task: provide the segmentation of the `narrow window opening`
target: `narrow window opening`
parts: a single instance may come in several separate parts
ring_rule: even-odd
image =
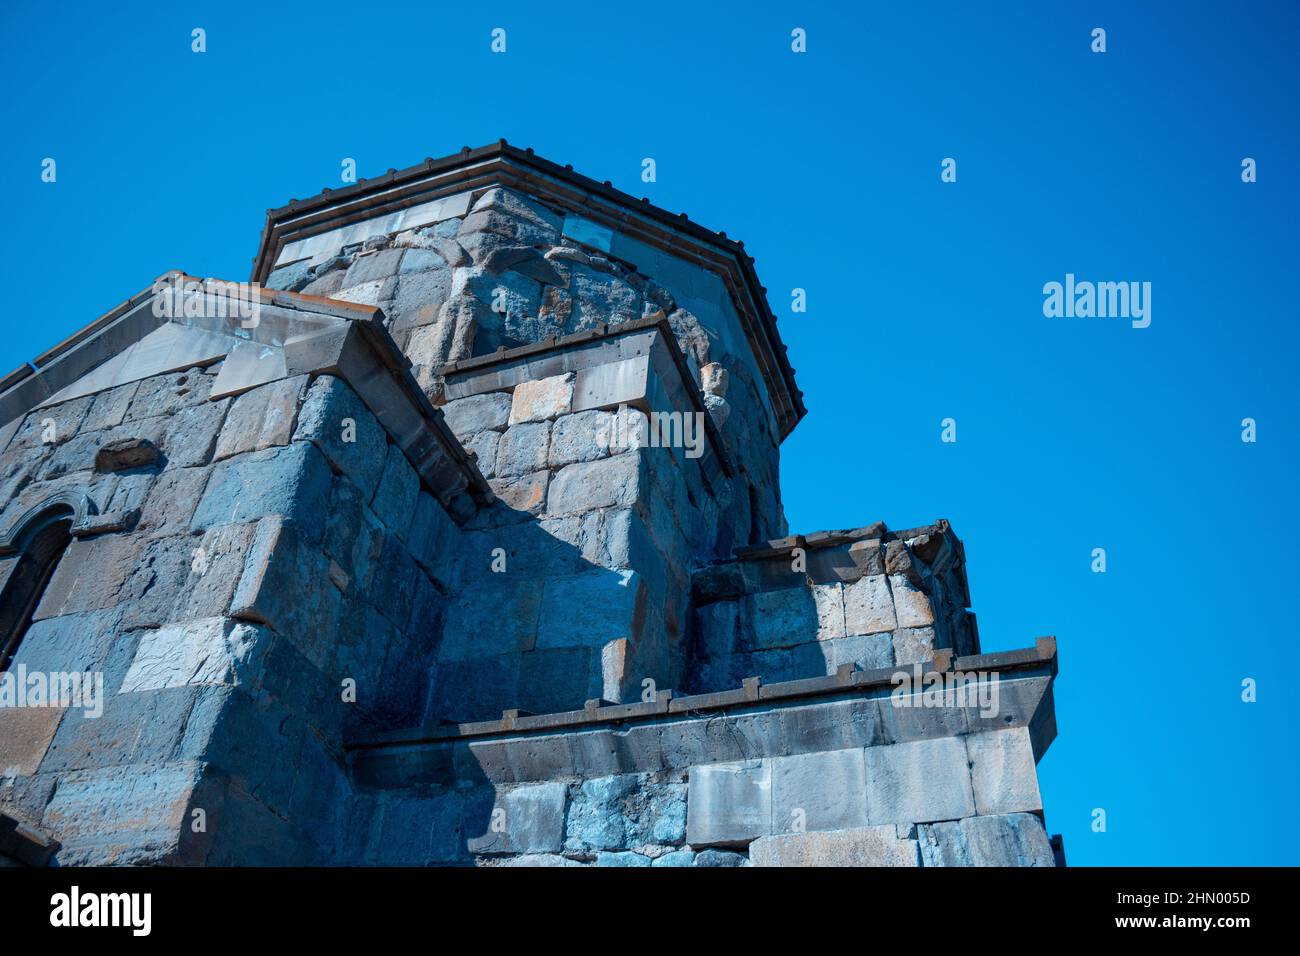
[[[39,604],[63,554],[71,540],[73,509],[65,505],[57,505],[33,517],[15,538],[17,553],[8,559],[14,563],[0,591],[0,671],[8,670],[24,637],[29,629]]]

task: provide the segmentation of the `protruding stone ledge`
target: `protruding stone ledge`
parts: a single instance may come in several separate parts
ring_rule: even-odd
[[[1028,726],[1036,758],[1042,755],[1055,731],[1051,711],[1051,685],[1056,672],[1055,643],[1047,638],[1034,649],[979,657],[984,671],[999,675],[999,713],[987,715],[974,705],[895,707],[890,701],[900,670],[915,676],[912,667],[853,672],[845,668],[832,677],[764,685],[754,678],[736,690],[677,698],[662,690],[651,703],[602,706],[592,700],[584,710],[532,716],[509,710],[498,720],[383,733],[349,743],[354,777],[362,785],[378,787],[450,782],[458,773],[487,777],[495,782],[530,782],[568,777],[683,769],[698,764],[885,744]],[[942,651],[929,664],[917,665],[922,676],[938,681],[958,663]],[[730,732],[719,732],[714,722],[725,716]]]

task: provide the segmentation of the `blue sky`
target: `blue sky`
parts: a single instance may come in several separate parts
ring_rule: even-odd
[[[1298,864],[1300,838],[1292,826],[1300,767],[1291,685],[1296,571],[1296,345],[1296,48],[1300,9],[1289,3],[896,3],[592,4],[243,4],[73,5],[8,1],[0,12],[6,223],[0,267],[6,302],[0,361],[8,371],[171,269],[246,279],[267,208],[336,185],[344,156],[366,177],[501,137],[744,240],[766,285],[811,411],[783,448],[783,491],[792,531],[850,527],[881,519],[899,528],[946,516],[962,538],[985,650],[1021,648],[1043,633],[1059,637],[1058,739],[1039,767],[1050,831],[1063,833],[1071,864]],[[1042,286],[1070,272],[1082,279],[1152,282],[1152,323],[1044,318]],[[1258,160],[1258,183],[1241,183],[1242,157]],[[792,288],[808,290],[808,312],[791,314]],[[807,54],[790,52],[792,28],[807,30]],[[1107,29],[1107,53],[1090,52],[1092,28]],[[1258,703],[1240,701],[1242,678],[1258,681]],[[492,28],[507,30],[507,53],[489,51]],[[1241,442],[1242,418],[1258,420],[1258,442]],[[207,30],[207,53],[190,52],[192,28]],[[957,183],[939,181],[944,157],[957,159]],[[642,158],[656,159],[658,182],[640,182]],[[940,442],[940,421],[957,420],[957,443]],[[40,182],[43,158],[57,159],[57,183]],[[1107,549],[1107,573],[1089,570],[1094,547]],[[1107,832],[1090,831],[1096,807],[1107,811]]]

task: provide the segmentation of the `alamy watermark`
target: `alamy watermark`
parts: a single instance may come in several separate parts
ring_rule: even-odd
[[[610,420],[607,428],[602,428],[598,439],[614,453],[644,447],[667,448],[682,448],[686,458],[696,459],[703,455],[705,430],[705,412],[657,411],[645,413],[621,404]]]
[[[1074,273],[1067,273],[1064,282],[1050,281],[1043,285],[1043,315],[1049,318],[1116,318],[1131,319],[1132,328],[1147,328],[1151,323],[1151,281],[1077,281]]]
[[[0,708],[81,708],[86,718],[97,718],[103,715],[104,681],[103,672],[28,671],[25,664],[19,664],[14,670],[0,672]]]
[[[912,664],[911,671],[899,670],[890,678],[895,687],[890,696],[893,706],[903,708],[977,707],[983,718],[996,718],[999,712],[999,674],[995,672],[973,671],[957,671],[951,672],[923,671],[921,663]]]

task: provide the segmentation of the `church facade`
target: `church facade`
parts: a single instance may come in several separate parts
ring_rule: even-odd
[[[501,141],[270,210],[249,283],[239,284],[170,273],[0,382],[0,861],[12,864],[727,866],[836,865],[1058,865],[1064,857],[1046,829],[1035,766],[1054,737],[1055,641],[1041,637],[1024,650],[982,655],[966,580],[964,547],[947,521],[790,534],[779,497],[779,447],[806,411],[773,316],[744,245]]]

